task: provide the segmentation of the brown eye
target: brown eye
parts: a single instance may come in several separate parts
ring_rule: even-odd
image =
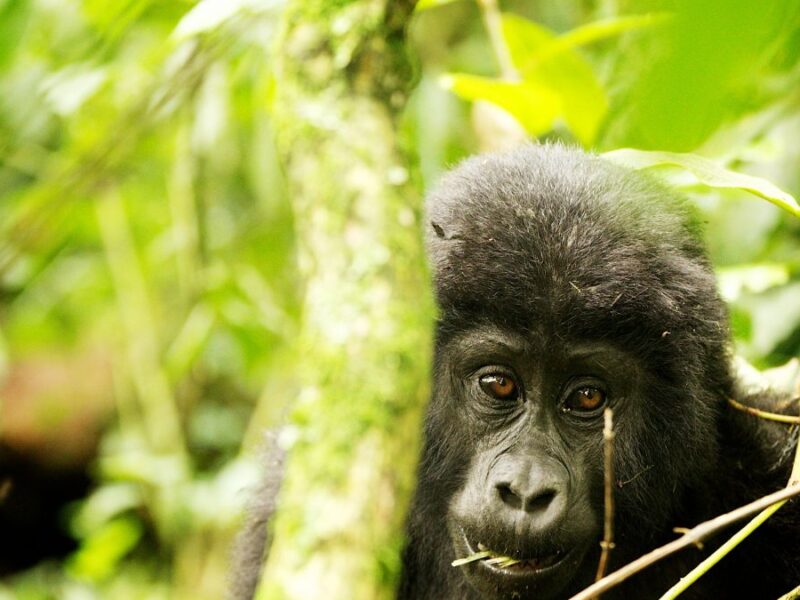
[[[479,382],[481,389],[488,395],[497,399],[501,399],[505,400],[512,399],[516,399],[518,395],[518,389],[514,380],[506,375],[498,374],[491,374],[480,377]]]
[[[600,408],[605,404],[606,398],[605,392],[597,388],[591,387],[584,387],[578,389],[571,393],[564,404],[564,411],[570,411],[591,412]]]

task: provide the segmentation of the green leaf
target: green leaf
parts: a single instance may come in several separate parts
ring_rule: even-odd
[[[283,4],[282,0],[200,0],[183,16],[176,26],[173,33],[176,39],[181,40],[214,30],[233,18],[245,15],[264,13],[279,10]]]
[[[644,29],[669,22],[672,18],[671,13],[649,13],[651,14],[612,17],[583,25],[566,32],[542,49],[538,57],[538,61],[544,61],[561,52],[621,35],[626,32]]]
[[[68,572],[79,579],[98,582],[108,578],[119,566],[120,561],[128,554],[142,537],[143,531],[140,522],[132,517],[126,516],[110,521],[84,540],[79,549],[70,559],[68,565]]]
[[[447,4],[453,3],[458,0],[419,0],[415,8],[416,11],[420,11]]]
[[[540,135],[550,130],[561,109],[561,101],[551,88],[534,82],[512,82],[465,74],[450,74],[443,77],[441,81],[443,86],[465,100],[484,100],[499,106],[514,116],[529,133],[534,136]]]
[[[642,169],[665,166],[674,166],[685,170],[694,176],[699,183],[714,188],[728,188],[739,189],[760,197],[782,208],[795,216],[800,217],[800,207],[795,198],[772,183],[762,178],[742,174],[729,170],[706,158],[686,153],[644,151],[633,149],[620,149],[603,154],[604,158],[635,169]]]
[[[19,43],[25,31],[29,15],[29,2],[26,0],[10,0],[5,2],[0,2],[0,67],[4,66],[14,55],[19,47]]]
[[[577,139],[587,146],[594,142],[600,123],[609,107],[607,97],[590,64],[579,54],[567,46],[561,46],[556,53],[548,49],[559,44],[559,38],[554,32],[536,23],[511,14],[503,14],[503,32],[513,61],[520,73],[524,83],[541,88],[548,88],[558,99],[560,110],[557,116],[562,116]]]
[[[717,269],[717,280],[721,296],[728,302],[732,302],[738,299],[744,292],[761,293],[769,289],[788,283],[791,274],[788,265],[780,263],[760,263],[754,264],[737,265],[733,267],[725,267]]]

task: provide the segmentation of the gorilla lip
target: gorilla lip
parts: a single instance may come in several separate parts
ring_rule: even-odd
[[[557,551],[548,555],[524,558],[519,558],[497,554],[487,548],[482,544],[478,544],[479,550],[484,551],[488,550],[497,556],[490,556],[476,561],[493,572],[507,576],[524,576],[537,575],[558,566],[568,554],[562,551]],[[469,556],[476,552],[462,530],[463,541]],[[517,562],[505,565],[501,564],[509,559]]]

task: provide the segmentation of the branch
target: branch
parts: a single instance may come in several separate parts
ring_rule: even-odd
[[[800,424],[800,416],[783,415],[762,410],[742,404],[731,398],[726,399],[730,405],[738,410],[764,419],[783,423],[794,424]]]
[[[659,600],[673,600],[700,578],[785,504],[787,500],[783,500],[765,509],[709,556],[675,584]],[[795,451],[794,461],[787,488],[800,483],[800,438]],[[772,413],[757,412],[761,413],[781,417]],[[729,403],[737,403],[730,398]]]
[[[795,600],[800,599],[800,586],[798,586],[786,594],[780,597],[778,600]]]
[[[662,596],[659,600],[673,600],[687,589],[738,545],[786,503],[786,499],[764,509],[744,527],[687,574],[683,577]]]
[[[642,556],[590,586],[571,598],[571,600],[588,600],[618,585],[633,575],[659,561],[679,551],[703,541],[734,523],[751,516],[775,504],[800,495],[800,484],[793,484],[788,487],[758,499],[748,504],[698,525],[693,528],[681,537]]]
[[[614,546],[613,535],[614,509],[614,498],[613,494],[614,484],[613,459],[613,443],[615,435],[613,429],[613,411],[607,407],[604,412],[604,428],[603,432],[604,446],[604,537],[600,544],[602,549],[595,580],[599,581],[604,577],[608,565],[610,553]]]

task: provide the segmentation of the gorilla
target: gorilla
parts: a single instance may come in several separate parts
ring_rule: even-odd
[[[789,477],[796,441],[794,429],[731,408],[728,399],[773,411],[792,406],[790,397],[763,390],[753,392],[738,382],[732,368],[727,318],[702,241],[700,222],[685,199],[642,174],[560,145],[532,145],[507,153],[470,158],[445,177],[427,200],[428,246],[438,304],[433,392],[428,411],[416,494],[410,511],[399,598],[413,600],[567,598],[592,583],[597,567],[603,528],[603,411],[610,406],[614,415],[615,547],[611,553],[611,571],[675,537],[674,528],[691,526],[784,487]],[[684,598],[775,598],[800,584],[800,510],[792,501],[686,592]],[[658,598],[722,542],[716,539],[656,564],[603,596],[607,598]],[[517,561],[505,568],[482,559],[452,567],[452,561],[475,554],[482,549]]]
[[[428,245],[438,306],[433,393],[426,415],[425,436],[415,495],[409,512],[399,596],[400,600],[565,599],[591,584],[597,571],[604,520],[603,412],[609,406],[614,415],[614,543],[610,571],[675,538],[676,527],[690,527],[783,487],[788,481],[796,445],[796,430],[731,408],[729,399],[770,411],[797,410],[796,398],[765,389],[753,390],[736,379],[732,365],[726,313],[701,238],[700,221],[686,200],[643,174],[561,145],[530,145],[510,152],[469,158],[443,179],[427,201]],[[682,596],[703,599],[774,599],[800,584],[800,511],[796,501],[786,505]],[[280,479],[282,456],[272,451],[273,461],[240,540],[233,598],[251,598],[269,541],[264,539]],[[724,535],[654,565],[605,594],[603,598],[656,599],[720,544]],[[454,567],[452,563],[482,550],[514,559],[506,568],[483,559]]]

